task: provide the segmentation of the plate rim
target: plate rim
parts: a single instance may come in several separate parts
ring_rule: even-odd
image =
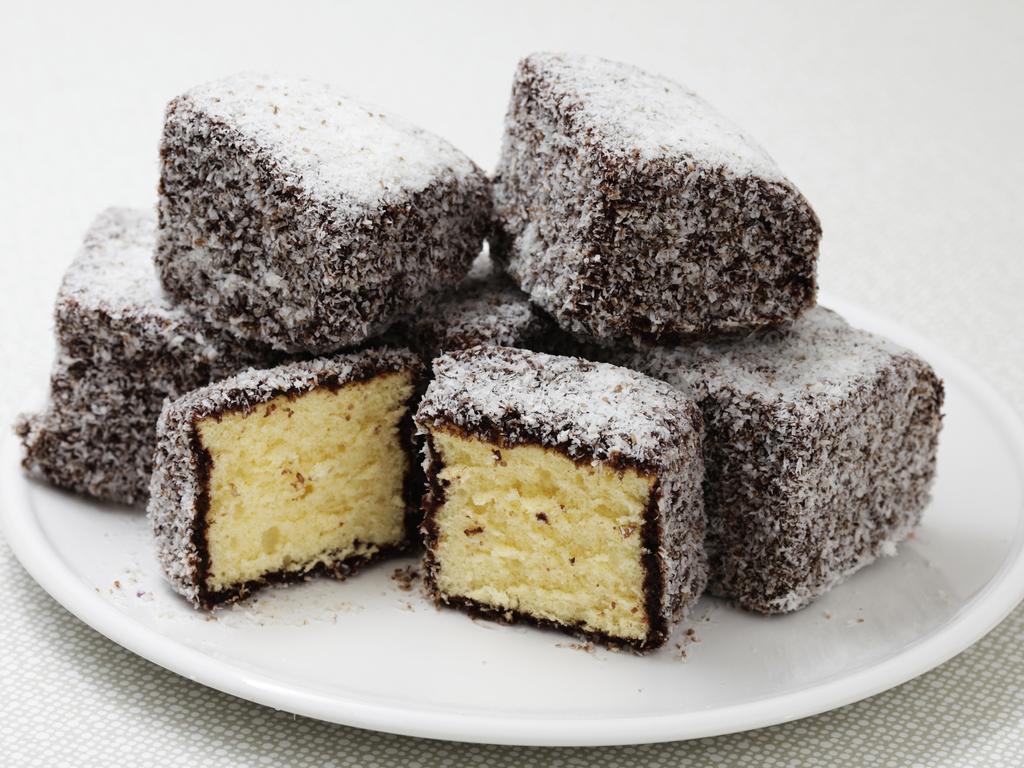
[[[20,469],[20,446],[9,432],[0,453],[5,481],[0,492],[0,528],[19,563],[48,594],[81,621],[127,650],[187,679],[257,704],[324,721],[404,736],[466,742],[526,746],[605,746],[686,740],[741,732],[809,717],[868,698],[924,674],[970,647],[998,625],[1024,598],[1024,509],[1020,510],[1009,553],[991,579],[944,624],[885,659],[834,678],[783,694],[695,712],[603,718],[512,717],[410,707],[368,701],[358,696],[329,695],[303,685],[285,684],[271,676],[234,666],[187,647],[128,617],[67,571],[60,556],[50,547],[31,506],[20,496],[31,484]],[[994,427],[1002,434],[1020,475],[1024,478],[1024,423],[1010,403],[970,367],[917,332],[861,306],[822,293],[821,303],[847,317],[886,327],[884,334],[915,350],[964,387],[994,419]]]

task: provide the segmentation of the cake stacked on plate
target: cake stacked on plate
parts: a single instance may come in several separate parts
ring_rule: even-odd
[[[815,305],[819,222],[806,200],[760,147],[690,90],[632,67],[585,56],[539,54],[523,59],[516,73],[499,167],[491,180],[447,142],[313,82],[247,75],[201,86],[170,102],[166,115],[158,214],[113,209],[101,214],[66,277],[57,302],[58,351],[47,409],[18,423],[29,469],[63,487],[107,500],[148,503],[162,564],[174,588],[200,608],[237,600],[263,585],[325,573],[342,578],[372,560],[424,543],[426,583],[437,602],[499,619],[559,628],[639,652],[658,647],[705,588],[754,611],[780,613],[800,608],[904,539],[921,519],[935,468],[943,385],[921,358]]]

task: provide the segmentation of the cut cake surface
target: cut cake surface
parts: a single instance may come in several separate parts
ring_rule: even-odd
[[[702,543],[704,528],[701,489],[700,415],[693,403],[660,382],[615,366],[503,347],[481,346],[437,358],[433,378],[416,415],[419,431],[425,435],[427,490],[423,528],[427,548],[425,577],[439,602],[502,620],[521,621],[560,628],[609,644],[645,651],[663,644],[671,627],[701,592],[706,575]]]
[[[413,541],[420,482],[412,436],[412,410],[422,370],[417,357],[408,351],[378,349],[244,373],[185,395],[166,406],[161,416],[149,507],[161,562],[174,588],[197,606],[206,608],[244,598],[262,584],[302,579],[321,571],[339,578],[378,558],[403,550]]]

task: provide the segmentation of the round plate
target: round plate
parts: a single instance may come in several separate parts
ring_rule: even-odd
[[[646,657],[595,649],[553,632],[475,621],[456,611],[438,611],[416,589],[404,590],[392,571],[412,560],[381,564],[346,582],[323,580],[263,592],[255,600],[210,614],[194,611],[165,586],[152,551],[147,522],[138,511],[89,502],[24,479],[17,465],[17,445],[7,441],[3,520],[10,547],[40,585],[77,617],[129,650],[193,680],[252,701],[310,717],[401,734],[467,741],[532,745],[604,745],[685,739],[745,730],[815,714],[867,697],[913,678],[967,648],[1003,619],[1024,595],[1024,431],[1014,413],[971,371],[917,337],[842,302],[827,302],[856,325],[889,336],[923,353],[947,382],[947,405],[934,498],[918,532],[895,557],[883,558],[800,613],[772,618],[746,613],[709,598],[702,599],[667,647]]]

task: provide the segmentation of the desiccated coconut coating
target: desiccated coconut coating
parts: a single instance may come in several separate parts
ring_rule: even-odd
[[[616,360],[674,384],[699,402],[705,418],[706,509],[708,518],[707,547],[711,571],[708,591],[735,599],[741,606],[770,614],[799,609],[880,555],[891,553],[918,523],[929,498],[941,422],[943,386],[930,366],[916,355],[880,337],[850,327],[837,314],[820,307],[809,311],[788,330],[775,330],[731,343],[698,344],[622,354]]]
[[[241,343],[219,332],[211,333],[187,313],[171,305],[162,292],[151,260],[155,241],[155,216],[149,212],[113,207],[100,214],[88,230],[81,251],[66,272],[56,302],[57,357],[50,380],[50,402],[40,414],[22,416],[15,427],[27,450],[23,463],[30,472],[66,489],[128,505],[146,499],[157,418],[164,401],[251,364],[268,364],[281,356],[266,349]]]
[[[464,349],[481,344],[507,346],[552,352],[563,335],[553,321],[530,301],[494,263],[487,254],[480,254],[470,271],[457,287],[435,303],[431,303],[404,317],[388,332],[387,337],[410,347],[428,361],[444,352]]]
[[[438,357],[433,364],[434,377],[420,403],[415,419],[420,434],[425,436],[424,461],[428,484],[423,527],[427,548],[426,578],[435,585],[436,564],[430,554],[437,541],[431,517],[444,499],[444,487],[437,481],[440,459],[433,447],[429,432],[435,429],[450,429],[503,446],[535,445],[556,451],[581,464],[602,464],[656,474],[658,480],[646,513],[643,535],[651,570],[646,596],[651,635],[637,650],[647,650],[663,643],[671,626],[701,594],[708,574],[702,545],[705,527],[702,498],[701,416],[694,402],[668,385],[631,370],[607,364],[505,347],[480,346]],[[532,617],[464,603],[460,606],[502,619],[530,621]],[[608,637],[595,637],[602,642],[615,642]]]
[[[254,75],[239,75],[190,90],[168,104],[161,150],[160,235],[156,260],[164,286],[177,298],[215,324],[244,338],[265,342],[283,350],[317,352],[358,344],[384,329],[406,308],[453,285],[464,275],[481,245],[490,212],[489,185],[480,168],[450,144],[397,118],[337,94],[331,87],[303,80]]]
[[[629,66],[592,57],[542,53],[522,59],[516,73],[493,190],[496,216],[495,252],[524,291],[564,327],[584,339],[654,341],[727,334],[791,320],[815,302],[819,223],[809,204],[762,149],[697,96],[679,84]]]
[[[279,396],[297,397],[320,387],[338,389],[349,383],[366,381],[384,373],[408,370],[418,379],[422,368],[418,357],[406,350],[378,348],[326,358],[288,363],[268,370],[249,370],[187,394],[165,405],[158,421],[158,436],[147,511],[156,537],[158,557],[172,587],[197,607],[209,608],[246,597],[259,583],[245,583],[223,593],[211,593],[205,584],[210,560],[206,544],[205,508],[208,504],[210,461],[197,434],[198,421],[235,412],[246,413]],[[419,497],[418,472],[408,473],[404,495],[407,508],[407,544],[411,541],[415,507]],[[367,560],[328,562],[321,569],[340,579],[355,570]],[[410,411],[402,426],[402,441],[411,460],[414,449]],[[260,583],[306,578],[310,572],[266,574]]]

